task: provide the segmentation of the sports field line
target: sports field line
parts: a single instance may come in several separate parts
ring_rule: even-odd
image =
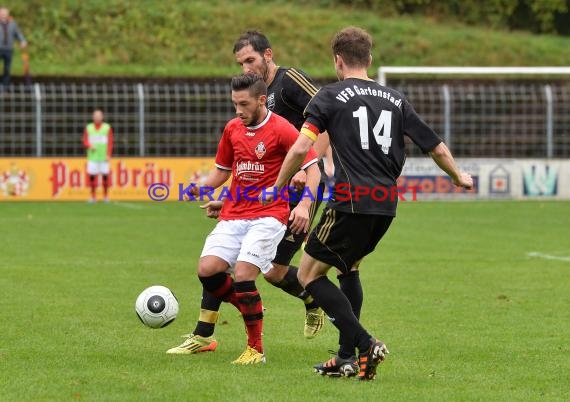
[[[126,208],[131,209],[140,210],[145,209],[145,207],[139,204],[130,203],[126,202],[113,202],[112,205]]]
[[[554,260],[561,261],[570,262],[570,256],[557,256],[546,254],[539,252],[528,252],[526,256],[540,258],[550,260]]]

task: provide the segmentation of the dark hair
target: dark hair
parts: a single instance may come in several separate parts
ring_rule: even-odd
[[[244,32],[237,40],[234,44],[233,51],[234,54],[246,46],[251,45],[254,51],[263,54],[267,49],[272,48],[268,39],[265,35],[258,31],[253,30]]]
[[[231,81],[231,85],[232,91],[240,91],[248,89],[251,95],[257,98],[262,95],[267,95],[267,86],[265,82],[262,77],[256,74],[252,73],[246,73],[233,77]]]
[[[340,55],[347,66],[352,67],[367,67],[371,56],[372,38],[365,30],[357,27],[347,27],[336,34],[333,39],[331,45],[334,56]]]

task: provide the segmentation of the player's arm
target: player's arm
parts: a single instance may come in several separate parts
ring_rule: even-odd
[[[290,226],[291,231],[295,234],[304,233],[308,232],[310,224],[310,211],[311,205],[315,200],[318,195],[317,193],[321,175],[320,170],[318,167],[317,163],[313,163],[305,169],[307,174],[306,186],[306,190],[302,192],[302,198],[296,207],[292,210],[289,218],[292,222]]]
[[[107,160],[110,160],[112,155],[114,143],[114,134],[112,128],[110,128],[109,131],[108,135],[107,154]]]
[[[275,185],[278,189],[280,191],[286,186],[289,179],[300,167],[307,154],[316,140],[317,136],[314,132],[305,127],[304,125],[299,136],[287,154],[281,168],[277,179]]]
[[[334,165],[333,160],[332,149],[330,145],[326,148],[324,158],[324,171],[327,178],[331,178],[334,174]],[[319,136],[319,140],[320,138],[324,133]],[[327,139],[328,137],[328,132],[327,134]]]
[[[231,127],[229,122],[224,129],[222,136],[218,145],[218,148],[215,160],[215,169],[211,171],[206,179],[204,185],[201,187],[208,187],[211,189],[216,189],[224,184],[228,180],[231,175],[234,155],[234,150],[230,139],[231,133]],[[197,196],[200,194],[200,186],[194,183],[189,190],[190,195]]]
[[[92,149],[92,147],[89,141],[89,138],[87,129],[85,127],[83,134],[83,143],[84,147],[88,150]]]
[[[323,157],[327,157],[325,164],[324,162],[325,172],[329,177],[332,176],[333,169],[332,160],[332,150],[330,146],[328,132],[325,131],[319,135],[316,141],[313,146],[317,154],[319,160],[323,159]],[[302,191],[306,187],[308,187],[307,182],[308,180],[306,171],[301,170],[295,174],[290,181],[290,185],[297,188],[297,190]]]
[[[231,175],[231,170],[221,168],[217,166],[214,170],[210,172],[203,186],[199,186],[194,183],[188,190],[189,194],[185,193],[183,197],[185,201],[196,201],[195,197],[200,196],[200,187],[207,187],[210,192],[212,189],[216,189],[224,184],[228,180]],[[201,207],[206,208],[211,207],[221,209],[222,201],[211,201]],[[209,217],[209,211],[207,211],[208,215]]]
[[[231,170],[223,169],[217,167],[214,171],[209,174],[204,185],[210,187],[217,188],[224,184],[231,176]],[[210,201],[200,206],[200,208],[205,209],[207,217],[212,218],[218,218],[220,214],[221,210],[223,206],[224,199],[219,199]]]
[[[473,186],[473,181],[471,175],[459,170],[451,153],[447,146],[442,141],[432,151],[428,152],[431,157],[439,167],[449,175],[456,186],[463,187],[469,189]]]
[[[221,186],[230,178],[231,174],[231,170],[223,169],[218,167],[210,173],[205,181],[204,186],[212,187],[216,189]]]
[[[318,135],[318,137],[313,146],[315,150],[317,153],[319,160],[326,156],[328,157],[329,150],[330,151],[331,151],[330,146],[330,144],[328,132],[324,132]]]
[[[14,22],[14,33],[16,37],[20,43],[21,48],[25,48],[27,46],[27,42],[17,23]]]
[[[468,174],[459,170],[450,151],[440,138],[417,114],[411,105],[405,99],[402,108],[404,119],[404,131],[424,152],[428,153],[438,166],[450,176],[455,185],[469,189],[473,184],[472,177]]]

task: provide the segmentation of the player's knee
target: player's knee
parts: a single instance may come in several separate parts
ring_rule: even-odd
[[[235,280],[235,282],[254,281],[258,274],[250,271],[240,271],[236,270],[234,274]]]
[[[199,260],[197,272],[198,276],[202,277],[206,277],[211,276],[219,272],[223,272],[223,269],[222,269],[209,258],[205,257],[207,258],[202,258]]]
[[[267,272],[263,274],[265,279],[270,283],[272,284],[276,284],[282,281],[287,273],[288,267],[286,266],[281,265],[277,264],[273,264],[271,269]]]

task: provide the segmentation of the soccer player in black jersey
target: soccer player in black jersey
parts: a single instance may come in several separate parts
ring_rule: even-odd
[[[270,43],[266,36],[256,31],[247,31],[238,38],[234,45],[233,52],[244,73],[254,73],[262,77],[268,86],[266,107],[285,118],[299,130],[304,122],[303,111],[317,90],[312,80],[303,72],[297,69],[277,66],[274,61]],[[304,333],[306,338],[313,338],[322,328],[324,321],[324,313],[300,284],[297,277],[297,267],[290,265],[291,260],[306,238],[306,233],[297,230],[290,221],[282,241],[279,243],[272,270],[263,275],[268,282],[303,301],[306,309]],[[202,295],[200,315],[195,329],[182,344],[166,351],[171,354],[189,354],[216,350],[217,342],[213,336],[215,325],[218,319],[221,301],[205,291]],[[320,178],[306,174],[302,169],[291,179],[291,186],[312,188]],[[222,203],[209,201],[206,206],[210,217],[216,218]],[[316,150],[322,157],[328,146],[326,135],[314,145]],[[320,199],[315,199],[311,206],[307,219],[311,222],[320,204]],[[347,275],[346,286],[354,287],[359,278]],[[290,205],[291,211],[298,203],[295,199],[295,195],[290,193]]]
[[[436,164],[452,178],[454,184],[466,188],[472,188],[471,175],[459,171],[449,150],[438,135],[419,117],[403,95],[392,89],[380,85],[368,77],[367,70],[371,63],[372,37],[362,29],[350,27],[337,33],[332,42],[335,70],[340,81],[323,87],[311,100],[305,111],[306,120],[301,130],[301,134],[285,159],[275,186],[282,189],[287,183],[287,178],[297,170],[304,157],[319,134],[328,130],[336,172],[337,185],[320,221],[310,235],[300,263],[299,280],[339,330],[339,350],[336,356],[314,368],[318,373],[334,376],[351,376],[357,373],[360,380],[373,380],[376,375],[376,368],[388,352],[385,345],[367,332],[360,323],[358,315],[351,307],[350,292],[343,292],[325,276],[332,265],[345,272],[355,269],[366,254],[372,252],[389,227],[395,214],[399,196],[396,181],[402,170],[405,159],[404,134],[434,159]]]

